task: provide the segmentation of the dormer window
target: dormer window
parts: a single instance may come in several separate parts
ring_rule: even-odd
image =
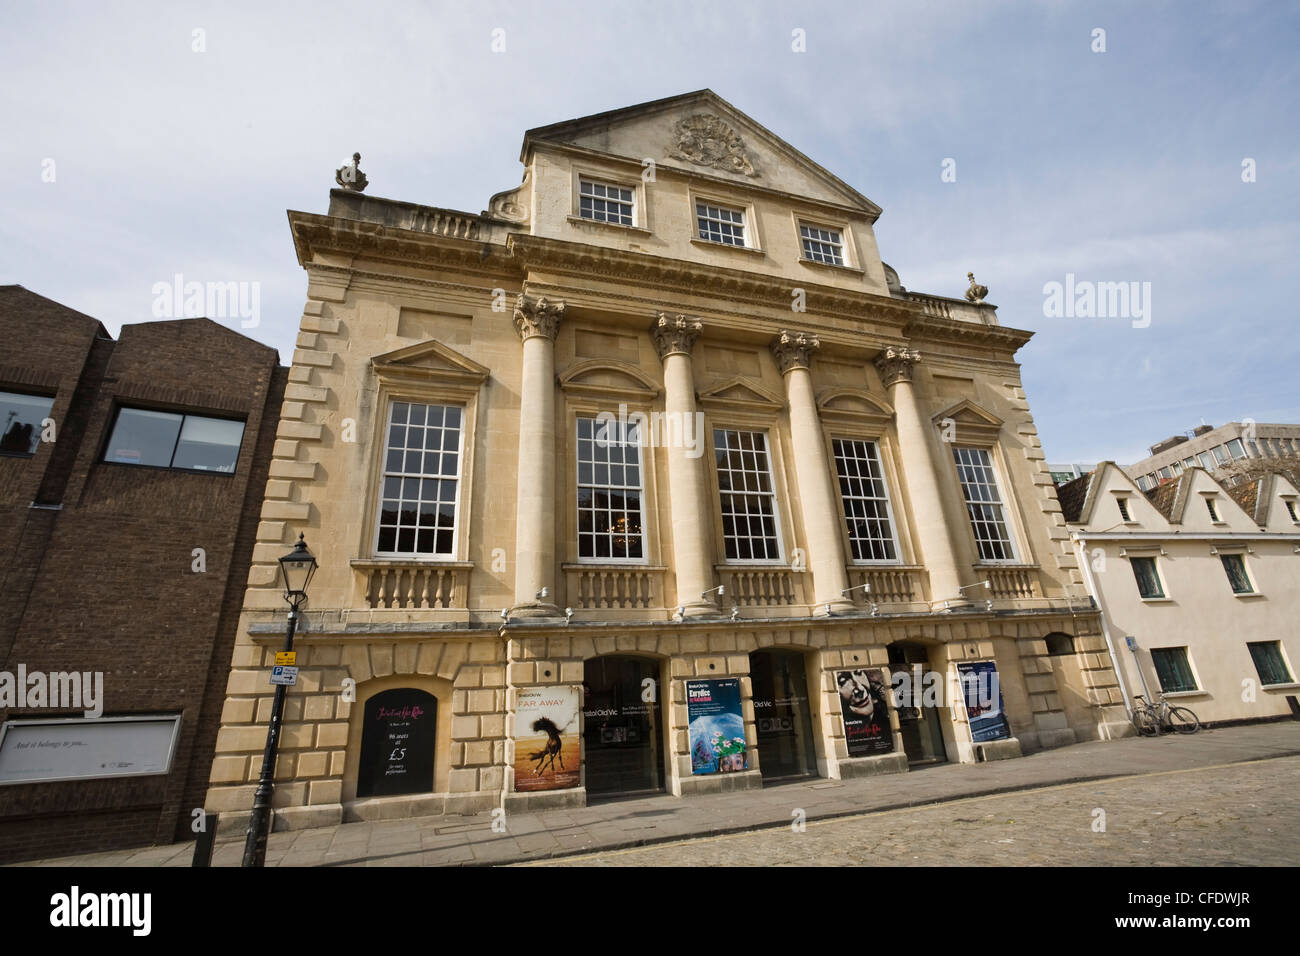
[[[840,266],[845,265],[842,234],[836,230],[803,223],[799,224],[803,257],[814,262]]]
[[[630,226],[634,225],[634,194],[632,188],[581,178],[579,189],[579,214],[581,218],[601,222]]]

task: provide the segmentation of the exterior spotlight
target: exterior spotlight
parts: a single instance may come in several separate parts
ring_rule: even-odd
[[[549,595],[549,591],[548,587],[543,587],[537,593],[536,591],[535,599],[540,602],[544,599]]]
[[[680,623],[684,620],[685,610],[685,606],[679,606],[675,609],[673,619],[675,623]]]
[[[564,611],[566,619],[566,625],[570,623],[574,613],[573,607],[566,607]]]
[[[500,616],[503,621],[508,621],[509,616],[508,613],[508,608],[501,608]]]
[[[725,595],[725,585],[721,585],[707,590],[701,593],[701,599],[707,599],[709,595],[716,592],[720,598]]]
[[[739,606],[734,605],[731,609],[731,613],[730,620],[734,622],[739,620],[740,612]]]

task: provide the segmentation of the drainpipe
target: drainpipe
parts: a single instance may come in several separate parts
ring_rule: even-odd
[[[1095,600],[1100,611],[1103,634],[1123,697],[1126,712],[1131,720],[1132,716],[1132,703],[1125,681],[1124,674],[1113,643],[1109,628],[1108,617],[1100,591],[1097,587],[1093,578],[1086,548],[1086,539],[1083,532],[1076,532],[1071,535],[1076,548],[1077,557],[1088,590]]]

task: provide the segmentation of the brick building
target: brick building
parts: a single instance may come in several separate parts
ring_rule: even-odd
[[[126,325],[115,342],[99,321],[17,286],[0,287],[0,422],[0,722],[0,862],[173,840],[190,836],[191,809],[203,806],[230,655],[287,374],[274,350],[205,318]],[[73,708],[66,679],[58,695],[54,675],[102,673],[102,692],[91,708],[92,677]],[[62,753],[32,762],[41,747]]]

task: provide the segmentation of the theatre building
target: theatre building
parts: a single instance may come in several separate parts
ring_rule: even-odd
[[[207,803],[235,828],[246,822],[261,761],[286,611],[276,561],[302,533],[320,565],[311,585],[276,773],[277,827],[523,806],[570,805],[616,794],[751,789],[784,779],[902,772],[927,762],[992,760],[1130,730],[1097,614],[1088,599],[1014,360],[1032,333],[1003,326],[973,278],[965,299],[907,292],[878,254],[872,227],[882,210],[855,189],[707,90],[531,130],[523,136],[521,185],[495,195],[479,215],[366,195],[367,175],[345,165],[325,213],[289,212],[290,230],[309,284],[237,638]]]

